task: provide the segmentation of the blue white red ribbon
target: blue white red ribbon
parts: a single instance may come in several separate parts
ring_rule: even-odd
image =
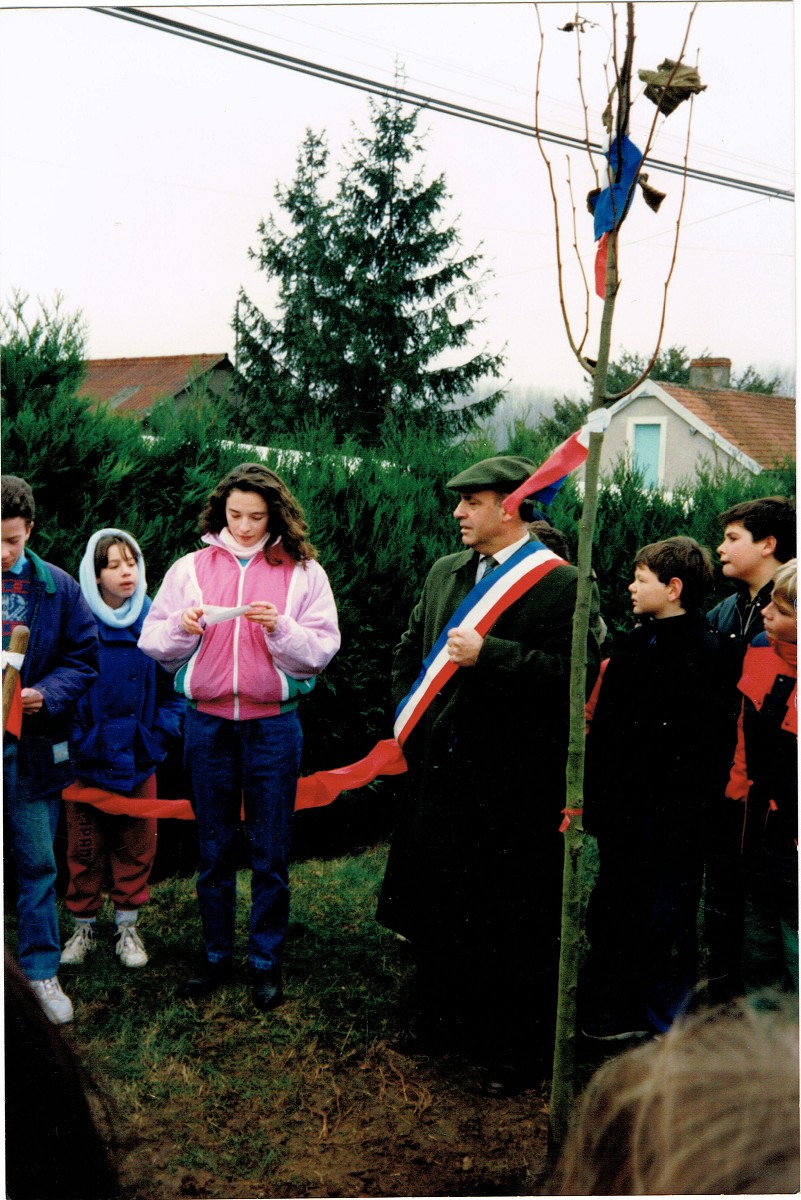
[[[412,688],[396,710],[394,734],[401,747],[434,698],[459,667],[448,657],[447,642],[449,629],[474,630],[483,637],[501,613],[557,566],[565,562],[539,542],[531,540],[475,585],[442,631],[425,659],[419,676]]]
[[[614,182],[597,193],[591,193],[587,200],[594,219],[594,235],[597,245],[595,268],[595,281],[596,293],[601,299],[605,299],[605,281],[608,250],[608,235],[613,229],[618,228],[627,214],[633,197],[634,188],[642,161],[642,154],[625,135],[619,140],[615,139],[606,155],[609,162],[609,176]]]
[[[585,462],[588,454],[590,435],[594,433],[603,434],[609,425],[610,413],[606,408],[597,408],[590,413],[586,422],[578,431],[565,440],[531,476],[504,500],[503,506],[510,513],[516,511],[523,499],[530,497],[546,504],[551,502],[569,474]]]

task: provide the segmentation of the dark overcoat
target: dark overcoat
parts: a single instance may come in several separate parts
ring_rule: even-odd
[[[730,767],[736,729],[737,696],[735,663],[724,637],[710,629],[701,613],[690,612],[666,620],[646,619],[619,642],[605,672],[586,744],[584,811],[584,829],[595,836],[640,830],[648,841],[672,853],[684,845],[701,855],[705,812],[712,798],[723,794]]]
[[[569,663],[578,571],[566,564],[556,567],[500,616],[486,637],[476,666],[459,669],[438,695],[404,746],[410,769],[408,797],[394,834],[377,914],[379,921],[443,960],[461,955],[519,957],[523,943],[527,960],[542,948],[550,959],[557,950],[563,850],[560,811],[564,805],[569,703]],[[467,550],[436,561],[394,656],[393,697],[398,703],[412,687],[425,655],[474,585],[479,555]],[[588,645],[589,684],[596,678],[599,654],[593,634]],[[590,628],[596,628],[597,594]]]

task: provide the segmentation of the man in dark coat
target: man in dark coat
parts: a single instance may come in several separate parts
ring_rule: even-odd
[[[461,497],[454,512],[465,549],[435,562],[394,656],[392,685],[396,704],[407,695],[437,637],[448,628],[448,656],[460,667],[433,701],[403,747],[410,767],[409,794],[394,835],[377,914],[379,921],[410,940],[417,965],[416,1011],[411,1026],[396,1043],[399,1049],[439,1050],[455,1044],[488,1063],[485,1091],[492,1095],[512,1094],[550,1057],[556,997],[563,846],[559,826],[565,795],[570,651],[578,572],[561,560],[502,613],[484,638],[474,631],[449,627],[449,621],[487,569],[503,563],[532,539],[520,511],[506,512],[501,502],[535,470],[533,462],[501,455],[476,464],[447,482]],[[595,679],[599,656],[595,635],[588,638],[589,684]],[[597,628],[597,595],[590,627]]]

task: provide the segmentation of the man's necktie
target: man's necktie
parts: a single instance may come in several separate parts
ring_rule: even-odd
[[[484,569],[481,578],[483,579],[499,565],[496,559],[492,556],[487,556],[483,559]]]

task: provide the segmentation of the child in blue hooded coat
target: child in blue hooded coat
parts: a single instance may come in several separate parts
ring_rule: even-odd
[[[142,552],[131,534],[114,528],[97,531],[90,539],[79,569],[80,588],[97,622],[100,652],[100,677],[76,708],[74,737],[76,768],[81,782],[133,798],[155,799],[155,768],[165,758],[171,742],[180,735],[185,701],[173,692],[171,677],[136,646],[149,605]],[[75,929],[62,951],[61,965],[80,965],[94,944],[95,924],[106,886],[115,909],[117,953],[123,966],[142,967],[149,960],[137,928],[138,909],[149,900],[148,882],[156,850],[156,818],[110,815],[88,804],[67,803],[69,885],[65,905],[75,918]]]

